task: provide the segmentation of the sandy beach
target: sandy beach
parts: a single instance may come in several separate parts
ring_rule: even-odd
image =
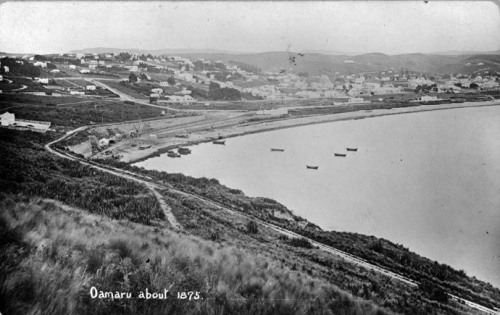
[[[210,142],[219,137],[228,138],[254,133],[321,123],[368,118],[389,115],[405,114],[429,111],[471,107],[496,106],[500,105],[500,101],[496,101],[460,103],[456,104],[424,105],[412,107],[405,107],[388,109],[366,110],[324,115],[317,115],[269,121],[251,122],[243,122],[241,118],[244,114],[219,122],[215,122],[209,125],[203,124],[182,130],[188,134],[188,138],[180,138],[175,136],[175,130],[158,134],[156,138],[145,135],[135,139],[121,142],[109,149],[121,156],[120,162],[134,163],[164,153],[170,149],[182,146],[189,146],[204,142]],[[142,145],[152,146],[143,150],[138,149]],[[154,133],[153,129],[150,133]]]

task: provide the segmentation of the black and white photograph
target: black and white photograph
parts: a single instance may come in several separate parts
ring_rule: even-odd
[[[178,315],[500,315],[500,0],[472,1],[61,1],[1,1],[0,15],[0,315],[161,314]]]

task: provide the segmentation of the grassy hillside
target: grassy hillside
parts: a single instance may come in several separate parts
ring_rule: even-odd
[[[8,314],[46,313],[81,314],[120,314],[124,313],[163,314],[341,314],[475,314],[469,308],[448,299],[442,293],[452,291],[488,306],[498,306],[500,291],[492,286],[468,277],[463,273],[414,254],[402,246],[373,237],[349,233],[326,232],[294,215],[284,206],[271,199],[247,197],[242,192],[221,185],[214,179],[195,179],[183,175],[144,170],[117,163],[116,165],[149,175],[177,189],[203,198],[194,198],[167,188],[160,192],[185,231],[182,235],[166,231],[167,223],[157,201],[146,187],[49,154],[42,147],[52,136],[0,129],[1,160],[0,167],[0,190],[7,194],[0,197],[1,220],[0,265],[0,312]],[[374,263],[409,275],[426,284],[420,288],[412,287],[317,249],[305,240],[290,239],[256,223],[255,219],[266,221],[363,257]],[[158,301],[134,299],[120,300],[92,300],[89,291],[92,286],[104,291],[124,291],[136,293],[147,288],[151,292],[160,292],[164,287],[173,291],[199,291],[205,299],[197,302],[181,300]],[[57,199],[56,205],[44,198]],[[228,210],[222,210],[218,205],[224,205]]]

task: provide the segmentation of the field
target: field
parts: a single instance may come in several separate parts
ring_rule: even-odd
[[[126,85],[120,83],[116,81],[107,81],[109,80],[102,82],[112,88],[117,90],[134,98],[141,99],[149,99],[150,89],[149,90],[148,96],[146,96],[138,92],[132,88],[128,84]]]
[[[11,95],[4,94],[0,94],[0,109],[14,107],[7,110],[15,114],[17,118],[32,120],[50,121],[56,127],[76,127],[100,123],[109,123],[141,119],[166,117],[161,115],[162,109],[136,104],[129,104],[119,101],[92,100],[83,103],[86,99],[74,97],[62,97],[40,96],[15,94]],[[77,103],[76,105],[60,106],[54,106],[58,103]]]

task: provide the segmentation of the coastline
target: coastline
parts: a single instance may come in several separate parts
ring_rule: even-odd
[[[495,101],[479,102],[472,102],[453,104],[429,105],[423,105],[412,107],[403,107],[387,109],[364,110],[341,113],[322,115],[316,115],[270,121],[252,122],[241,124],[225,126],[214,129],[209,128],[193,131],[187,139],[172,137],[159,138],[154,140],[143,138],[139,139],[144,143],[151,144],[151,148],[144,150],[139,150],[130,146],[130,140],[120,146],[128,146],[130,151],[124,150],[119,150],[122,157],[120,161],[131,164],[143,161],[160,155],[165,153],[169,150],[182,146],[190,146],[212,141],[220,136],[226,139],[245,135],[282,129],[298,127],[308,125],[350,120],[362,119],[392,115],[407,114],[438,110],[442,110],[462,108],[496,106],[500,106],[500,101],[496,100]]]

